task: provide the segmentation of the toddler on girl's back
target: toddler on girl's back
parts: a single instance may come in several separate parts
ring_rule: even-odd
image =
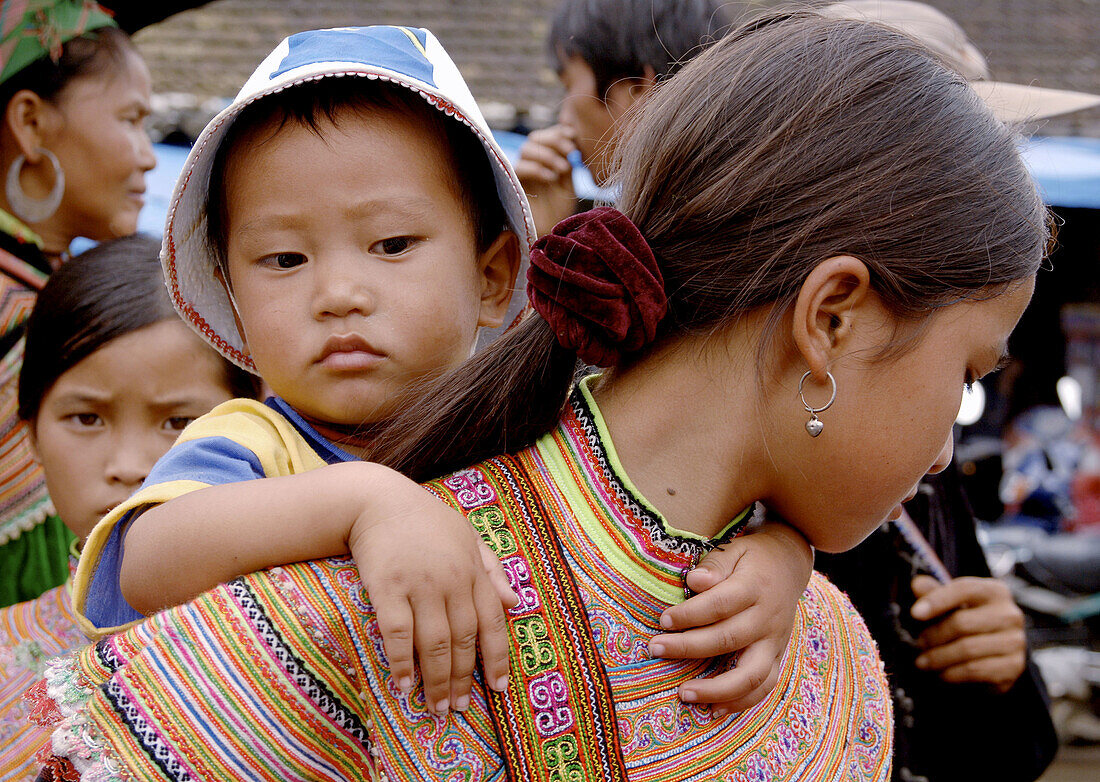
[[[19,416],[29,427],[36,456],[43,467],[50,497],[61,519],[78,539],[69,564],[74,568],[80,545],[101,517],[138,488],[157,459],[166,452],[185,426],[223,401],[257,393],[255,378],[221,358],[198,339],[177,317],[165,292],[158,259],[159,242],[137,235],[101,244],[61,266],[46,283],[29,318],[18,394]],[[70,582],[31,600],[0,609],[0,780],[34,779],[34,754],[45,744],[48,734],[30,723],[21,695],[43,669],[47,659],[84,644],[88,640],[78,628],[70,600]]]
[[[426,701],[436,712],[466,708],[478,645],[488,685],[501,690],[507,683],[509,646],[503,608],[515,602],[499,564],[465,519],[401,474],[358,458],[369,451],[372,427],[392,417],[415,387],[466,360],[483,332],[505,327],[524,304],[517,276],[525,267],[533,224],[521,189],[453,64],[430,32],[413,28],[377,27],[314,31],[290,36],[263,62],[232,105],[210,123],[196,143],[176,190],[162,256],[172,299],[181,315],[225,356],[263,378],[275,395],[265,403],[232,399],[192,425],[153,470],[141,491],[106,517],[91,536],[75,584],[74,601],[93,633],[117,628],[241,574],[289,562],[353,553],[377,616],[394,685],[407,693],[414,685],[413,648],[419,657]],[[810,573],[809,547],[782,524],[766,524],[691,578],[691,586],[710,593],[666,612],[666,629],[719,623],[655,639],[655,653],[703,658],[745,647],[746,666],[715,679],[685,684],[682,697],[743,708],[766,695],[793,622],[795,605]],[[747,609],[733,616],[722,604]],[[738,558],[737,577],[725,578]]]

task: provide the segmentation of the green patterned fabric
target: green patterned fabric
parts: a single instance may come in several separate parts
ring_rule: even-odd
[[[76,538],[56,515],[51,515],[43,522],[0,547],[0,608],[31,599],[65,582],[69,575],[68,562],[70,547]]]
[[[92,30],[117,25],[108,11],[90,0],[0,0],[0,83],[35,61],[47,56],[57,60],[65,43]]]

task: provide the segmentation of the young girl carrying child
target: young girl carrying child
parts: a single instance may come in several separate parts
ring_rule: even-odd
[[[393,683],[405,693],[414,687],[413,647],[418,651],[426,701],[439,713],[466,708],[479,643],[488,685],[503,690],[508,675],[508,642],[501,601],[516,602],[501,569],[464,516],[447,509],[413,482],[382,466],[357,460],[370,446],[372,431],[399,412],[410,391],[469,357],[480,334],[511,322],[525,300],[514,281],[532,238],[529,211],[514,172],[495,144],[457,70],[429,32],[410,28],[380,27],[317,31],[290,36],[261,64],[231,107],[213,120],[197,141],[177,187],[163,255],[170,292],[182,316],[229,359],[260,375],[276,395],[265,404],[235,399],[194,424],[150,474],[142,490],[108,516],[91,536],[77,576],[74,603],[96,628],[112,629],[240,575],[274,565],[352,552],[380,619]],[[809,549],[796,532],[776,523],[754,536],[735,578],[693,609],[703,621],[669,612],[666,629],[723,620],[723,624],[664,639],[665,655],[706,657],[747,647],[741,668],[713,681],[685,684],[683,697],[741,709],[765,696],[773,683],[810,565]],[[724,594],[741,617],[719,607]]]
[[[129,779],[316,779],[888,780],[892,727],[888,686],[867,630],[842,594],[816,574],[801,601],[777,688],[756,708],[720,718],[679,700],[676,687],[706,667],[729,667],[730,657],[705,663],[649,658],[644,645],[663,610],[678,599],[682,568],[760,499],[827,551],[851,547],[897,509],[924,475],[945,467],[964,385],[994,369],[1030,296],[1049,237],[1046,212],[1009,131],[960,77],[907,38],[875,25],[802,13],[772,16],[721,39],[655,90],[621,142],[621,212],[604,208],[563,221],[532,253],[529,289],[536,314],[420,394],[374,438],[372,457],[419,478],[474,463],[427,486],[481,530],[511,574],[521,601],[510,613],[514,672],[503,694],[476,683],[468,711],[439,720],[419,699],[392,686],[376,619],[346,558],[301,563],[237,579],[50,669],[47,705],[56,704],[55,779],[77,767],[92,779],[107,771]],[[577,357],[611,364],[607,373],[571,388]]]
[[[26,423],[53,502],[61,519],[78,540],[69,560],[74,569],[79,547],[101,517],[133,492],[187,424],[228,399],[258,393],[254,378],[214,353],[178,319],[167,297],[158,260],[159,242],[137,235],[100,244],[58,268],[40,292],[27,324],[25,353],[18,389],[18,415]],[[48,659],[87,643],[73,615],[69,582],[32,600],[0,609],[0,780],[33,779],[34,755],[44,745],[49,734],[31,724],[21,695],[42,672]]]

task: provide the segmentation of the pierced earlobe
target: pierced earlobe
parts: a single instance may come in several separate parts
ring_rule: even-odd
[[[801,377],[798,387],[798,394],[806,411],[810,413],[810,419],[806,422],[805,427],[810,436],[815,438],[821,434],[825,424],[817,417],[817,413],[827,410],[835,401],[837,394],[837,387],[835,378],[830,371],[826,370],[826,376],[832,387],[830,398],[823,406],[815,408],[807,403],[804,394],[804,383],[811,376],[812,372],[808,371]]]

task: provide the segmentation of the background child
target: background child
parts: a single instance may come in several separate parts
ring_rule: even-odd
[[[19,382],[19,415],[27,424],[57,512],[79,542],[69,557],[72,570],[79,546],[102,516],[137,489],[156,460],[165,453],[186,425],[227,399],[256,394],[256,380],[212,351],[178,319],[168,299],[158,261],[159,243],[148,237],[134,236],[101,244],[62,266],[42,289],[27,325],[25,355]],[[0,780],[33,779],[32,758],[48,735],[31,723],[20,696],[43,670],[47,659],[87,642],[73,616],[68,582],[32,600],[0,609]]]
[[[145,188],[145,174],[156,164],[143,121],[150,111],[151,76],[138,51],[104,8],[84,0],[2,0],[0,35],[0,169],[9,174],[0,196],[0,387],[0,607],[33,598],[66,581],[68,550],[72,538],[61,519],[53,512],[41,472],[30,451],[26,430],[17,417],[17,381],[22,351],[23,327],[37,293],[53,269],[66,259],[70,244],[78,235],[99,240],[131,234],[136,228]]]
[[[546,42],[550,63],[565,91],[556,125],[532,131],[521,148],[516,170],[529,197],[539,234],[547,233],[559,221],[580,210],[573,186],[571,156],[578,155],[599,185],[609,187],[617,132],[616,125],[658,82],[670,76],[730,29],[736,16],[744,12],[746,4],[711,0],[563,0],[553,13]]]
[[[506,324],[524,300],[513,284],[532,232],[523,193],[449,60],[427,31],[386,27],[318,31],[291,36],[262,64],[233,105],[204,130],[181,177],[166,241],[165,264],[176,307],[227,357],[258,372],[278,395],[266,405],[232,402],[188,430],[134,498],[103,521],[90,542],[76,585],[76,607],[103,629],[186,599],[236,575],[279,564],[352,551],[361,569],[383,632],[393,681],[402,689],[412,688],[415,643],[428,702],[438,711],[465,707],[479,640],[488,683],[503,688],[507,670],[507,639],[498,595],[512,597],[498,565],[463,518],[396,473],[353,459],[369,441],[370,428],[393,415],[410,389],[470,356],[479,332]],[[734,634],[723,627],[695,646],[707,657],[731,638],[743,644],[766,639],[748,659],[754,665],[712,685],[714,696],[684,690],[693,699],[761,698],[770,688],[810,566],[809,548],[788,529],[761,544],[759,580],[749,566],[738,575],[753,585],[738,589],[737,609],[764,603],[764,620]],[[127,531],[118,522],[148,507]],[[484,562],[497,579],[494,591]]]

